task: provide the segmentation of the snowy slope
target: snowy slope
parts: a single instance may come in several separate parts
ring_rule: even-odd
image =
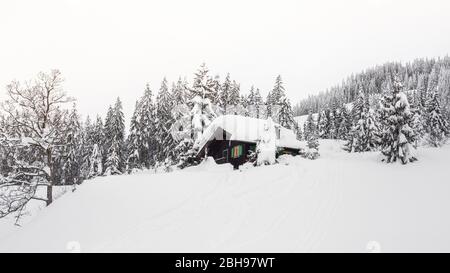
[[[359,252],[374,251],[450,251],[450,182],[448,178],[448,159],[450,155],[450,145],[440,149],[425,148],[418,151],[419,162],[407,166],[382,164],[378,153],[350,154],[341,151],[337,141],[321,141],[321,159],[311,161],[296,157],[284,157],[278,165],[246,169],[242,171],[233,171],[229,165],[216,166],[213,162],[186,170],[165,174],[144,173],[126,176],[104,177],[86,182],[73,193],[69,192],[48,208],[41,211],[30,223],[0,236],[0,252],[46,251],[67,252],[74,246],[84,252],[146,251],[153,252],[267,252],[346,251]]]

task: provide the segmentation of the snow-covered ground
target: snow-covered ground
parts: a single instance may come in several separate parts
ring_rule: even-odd
[[[0,252],[48,251],[63,252],[74,251],[93,252],[139,251],[153,252],[345,252],[450,251],[450,182],[448,169],[450,154],[449,144],[441,149],[423,148],[417,154],[420,161],[406,166],[380,163],[380,153],[349,154],[341,151],[339,141],[321,141],[321,156],[316,162],[297,157],[283,157],[280,164],[234,171],[227,165],[216,165],[212,162],[184,170],[166,174],[139,173],[134,175],[102,177],[86,182],[73,193],[69,192],[57,200],[48,208],[42,210],[21,227],[0,225]]]

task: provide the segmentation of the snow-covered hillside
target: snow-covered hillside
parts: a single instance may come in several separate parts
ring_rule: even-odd
[[[380,153],[349,154],[341,151],[339,141],[321,141],[321,156],[318,160],[312,161],[297,157],[282,157],[280,164],[234,171],[227,165],[216,165],[212,162],[184,170],[166,174],[139,173],[134,175],[102,177],[86,182],[73,193],[69,192],[57,200],[48,208],[42,210],[28,223],[21,227],[8,228],[0,224],[0,252],[48,251],[65,252],[72,250],[87,252],[144,251],[153,252],[267,252],[346,251],[358,252],[375,251],[391,252],[402,251],[450,251],[450,185],[448,174],[449,145],[439,149],[423,148],[418,151],[419,162],[406,165],[381,163]]]

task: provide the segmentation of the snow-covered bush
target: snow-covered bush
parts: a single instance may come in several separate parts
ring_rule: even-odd
[[[275,128],[272,119],[269,117],[264,125],[264,129],[260,140],[257,144],[256,150],[257,156],[257,162],[256,160],[258,166],[263,165],[268,165],[275,164],[276,160],[275,155],[276,157],[276,137]]]
[[[313,160],[317,159],[320,156],[319,151],[319,144],[318,139],[316,134],[311,134],[307,140],[307,149],[306,149],[304,154],[306,158]]]

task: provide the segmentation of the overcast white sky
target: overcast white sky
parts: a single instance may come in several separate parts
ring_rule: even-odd
[[[142,95],[145,84],[149,82],[152,88],[156,92],[164,75],[172,82],[180,75],[192,79],[193,72],[205,61],[213,73],[224,76],[228,71],[246,93],[252,83],[265,93],[272,87],[276,75],[282,74],[289,97],[295,102],[309,94],[316,93],[338,83],[350,74],[387,61],[407,61],[419,57],[447,56],[450,49],[450,1],[425,0],[421,1],[355,0],[344,1],[230,0],[163,0],[159,1],[107,0],[0,0],[0,92],[4,94],[4,86],[14,79],[28,79],[38,72],[56,68],[60,69],[66,79],[65,89],[78,99],[78,107],[83,114],[105,114],[108,105],[118,96],[122,97],[128,122],[135,100]]]

